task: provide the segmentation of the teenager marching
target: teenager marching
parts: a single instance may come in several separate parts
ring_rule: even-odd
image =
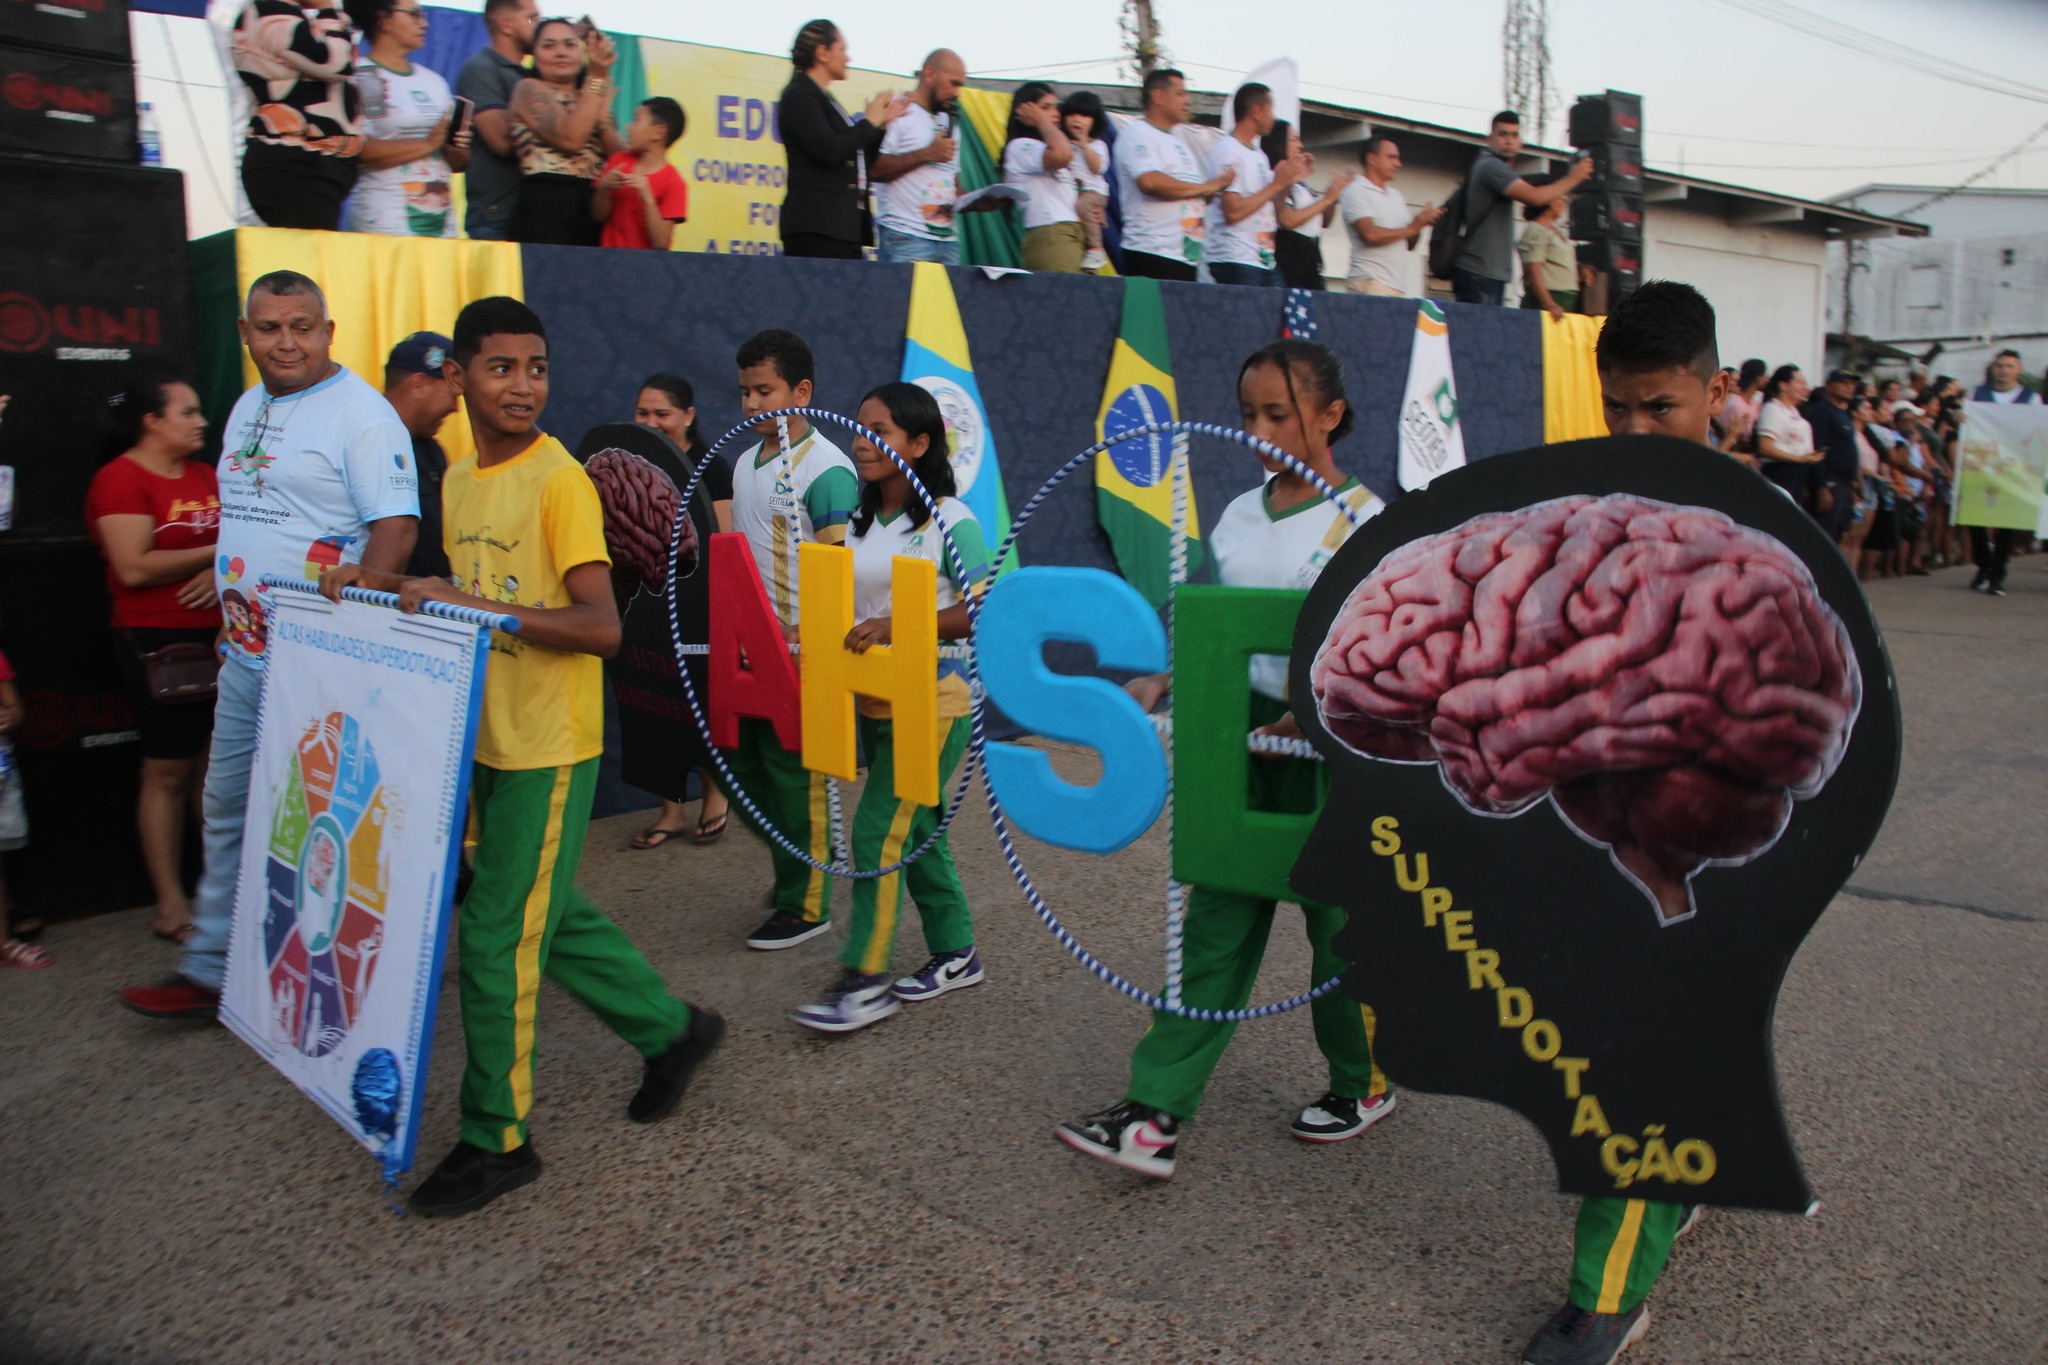
[[[854,556],[855,620],[844,644],[855,653],[891,644],[891,561],[898,556],[928,559],[937,567],[938,639],[964,639],[971,630],[966,597],[989,576],[989,554],[977,521],[956,493],[943,416],[932,394],[915,384],[891,381],[868,393],[856,417],[910,462],[935,505],[920,499],[896,461],[864,437],[852,446],[862,489],[847,540]],[[794,1021],[826,1033],[852,1032],[895,1013],[903,1002],[929,1000],[983,980],[968,904],[943,835],[908,867],[882,877],[852,879],[852,909],[839,982],[822,1000],[793,1011]],[[923,846],[937,825],[941,810],[898,798],[894,788],[894,723],[889,703],[861,696],[856,701],[861,748],[871,765],[851,833],[855,867],[869,871],[888,866]],[[971,703],[964,664],[942,657],[937,667],[941,798],[969,744]],[[892,946],[906,889],[915,901],[930,959],[916,974],[890,982]]]
[[[1236,1026],[1158,1012],[1133,1054],[1127,1096],[1117,1105],[1058,1126],[1056,1136],[1082,1152],[1161,1179],[1173,1174],[1179,1125],[1191,1118]],[[1292,455],[1337,491],[1348,510],[1363,520],[1385,505],[1363,485],[1336,469],[1329,447],[1353,425],[1339,362],[1327,347],[1289,339],[1265,347],[1243,363],[1238,388],[1244,429]],[[1351,520],[1293,468],[1261,455],[1270,480],[1232,501],[1207,542],[1225,586],[1300,590],[1310,586],[1353,529]],[[1272,928],[1278,902],[1195,885],[1186,907],[1182,1001],[1190,1007],[1239,1010],[1248,1003]],[[1314,1031],[1329,1068],[1329,1092],[1300,1112],[1290,1130],[1303,1141],[1327,1143],[1353,1138],[1394,1110],[1396,1098],[1372,1060],[1373,1013],[1334,990],[1311,1003]],[[1321,806],[1329,783],[1325,766],[1301,759],[1254,757],[1251,773],[1251,807],[1281,813],[1311,813]],[[1252,716],[1258,735],[1300,736],[1287,703],[1287,659],[1261,655],[1251,662]],[[1317,985],[1345,967],[1331,945],[1346,918],[1340,907],[1302,904]],[[1163,674],[1134,679],[1126,688],[1150,711],[1164,696],[1171,680]]]
[[[799,416],[782,421],[789,445],[785,451],[777,418],[765,418],[754,425],[763,440],[740,457],[733,470],[732,526],[746,538],[786,638],[794,643],[799,619],[798,548],[801,543],[842,544],[858,497],[858,480],[847,454]],[[804,768],[801,754],[784,749],[767,719],[739,717],[739,747],[727,755],[734,780],[771,823],[818,864],[832,861],[827,778]],[[771,328],[743,343],[736,356],[743,414],[748,419],[783,409],[811,405],[815,364],[809,346],[793,332]],[[832,878],[764,836],[775,875],[771,916],[745,940],[751,949],[776,950],[791,947],[827,931]]]
[[[471,817],[477,834],[474,881],[458,912],[459,982],[467,1061],[460,1088],[460,1142],[410,1196],[411,1210],[427,1216],[467,1214],[538,1177],[542,1166],[527,1132],[535,1079],[536,1014],[543,975],[580,1001],[644,1058],[641,1086],[627,1105],[628,1118],[647,1123],[667,1115],[725,1031],[719,1015],[675,999],[635,945],[573,884],[590,818],[602,743],[602,659],[616,653],[621,635],[597,490],[566,448],[536,425],[548,398],[549,345],[540,319],[520,301],[497,296],[470,303],[457,318],[446,376],[465,401],[477,453],[448,470],[443,485],[444,541],[454,568],[465,581],[519,584],[518,603],[471,596],[442,578],[406,578],[349,564],[325,573],[321,589],[334,600],[348,584],[399,592],[401,611],[439,600],[518,618],[517,634],[493,633],[471,783]]]

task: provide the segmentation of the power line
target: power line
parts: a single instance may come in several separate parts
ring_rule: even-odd
[[[2025,139],[1958,184],[1918,202],[1894,216],[1902,218],[1950,198],[1994,172],[2002,165],[2021,153],[2030,145],[2048,132],[2048,121],[2044,123]]]
[[[1710,0],[1715,3],[1790,30],[1807,37],[1906,70],[1991,93],[2048,104],[2048,88],[2027,84],[1927,53],[1923,50],[1844,27],[1840,19],[1815,13],[1782,0]]]

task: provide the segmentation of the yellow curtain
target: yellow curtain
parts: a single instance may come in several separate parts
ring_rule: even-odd
[[[1605,319],[1568,313],[1562,322],[1542,313],[1545,442],[1553,443],[1607,435],[1594,349]]]
[[[246,227],[236,232],[238,303],[255,279],[274,270],[294,270],[321,284],[336,326],[332,357],[375,387],[381,387],[383,367],[392,347],[407,335],[424,329],[451,335],[457,314],[469,301],[496,295],[523,297],[521,247],[515,243]],[[466,417],[460,410],[442,426],[438,437],[451,463],[474,452]],[[244,354],[245,381],[254,385],[259,377]]]

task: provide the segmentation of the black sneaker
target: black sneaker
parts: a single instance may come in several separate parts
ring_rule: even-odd
[[[792,947],[826,932],[830,926],[830,920],[808,921],[793,913],[779,910],[746,939],[746,946],[757,950],[770,951]]]
[[[425,1217],[457,1216],[477,1211],[502,1195],[534,1181],[541,1173],[542,1163],[530,1141],[510,1153],[492,1153],[466,1142],[459,1142],[437,1168],[412,1193],[408,1201],[411,1211]]]
[[[694,1071],[722,1041],[727,1027],[721,1016],[713,1011],[692,1005],[690,1025],[682,1034],[677,1035],[663,1053],[644,1062],[642,1085],[629,1102],[628,1117],[637,1122],[654,1122],[672,1112],[686,1090]]]
[[[1647,1333],[1649,1318],[1643,1302],[1627,1313],[1607,1314],[1587,1312],[1567,1302],[1523,1348],[1522,1365],[1608,1365],[1628,1347],[1640,1341]]]
[[[1106,1110],[1058,1125],[1054,1135],[1071,1147],[1102,1160],[1154,1178],[1170,1178],[1174,1171],[1178,1124],[1174,1116],[1128,1100]]]
[[[1363,1098],[1340,1097],[1331,1092],[1303,1110],[1290,1126],[1290,1131],[1299,1139],[1313,1143],[1333,1143],[1353,1138],[1394,1111],[1397,1101],[1393,1092],[1389,1091],[1379,1096]]]
[[[1989,574],[1980,571],[1970,584],[1970,589],[1980,591],[1986,589],[1990,583]]]
[[[2002,597],[2006,595],[2006,588],[2003,580],[1991,582],[1986,590],[1991,597]]]

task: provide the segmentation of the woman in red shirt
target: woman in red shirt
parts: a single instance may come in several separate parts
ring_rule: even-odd
[[[188,458],[201,449],[207,425],[195,391],[184,382],[143,379],[111,402],[118,454],[97,473],[87,494],[86,519],[106,564],[120,659],[137,716],[142,741],[143,769],[137,816],[142,847],[157,897],[153,933],[179,943],[194,930],[180,869],[186,807],[197,809],[212,726],[212,698],[166,705],[152,698],[144,656],[173,643],[214,647],[220,628],[213,563],[220,511],[214,466]]]

